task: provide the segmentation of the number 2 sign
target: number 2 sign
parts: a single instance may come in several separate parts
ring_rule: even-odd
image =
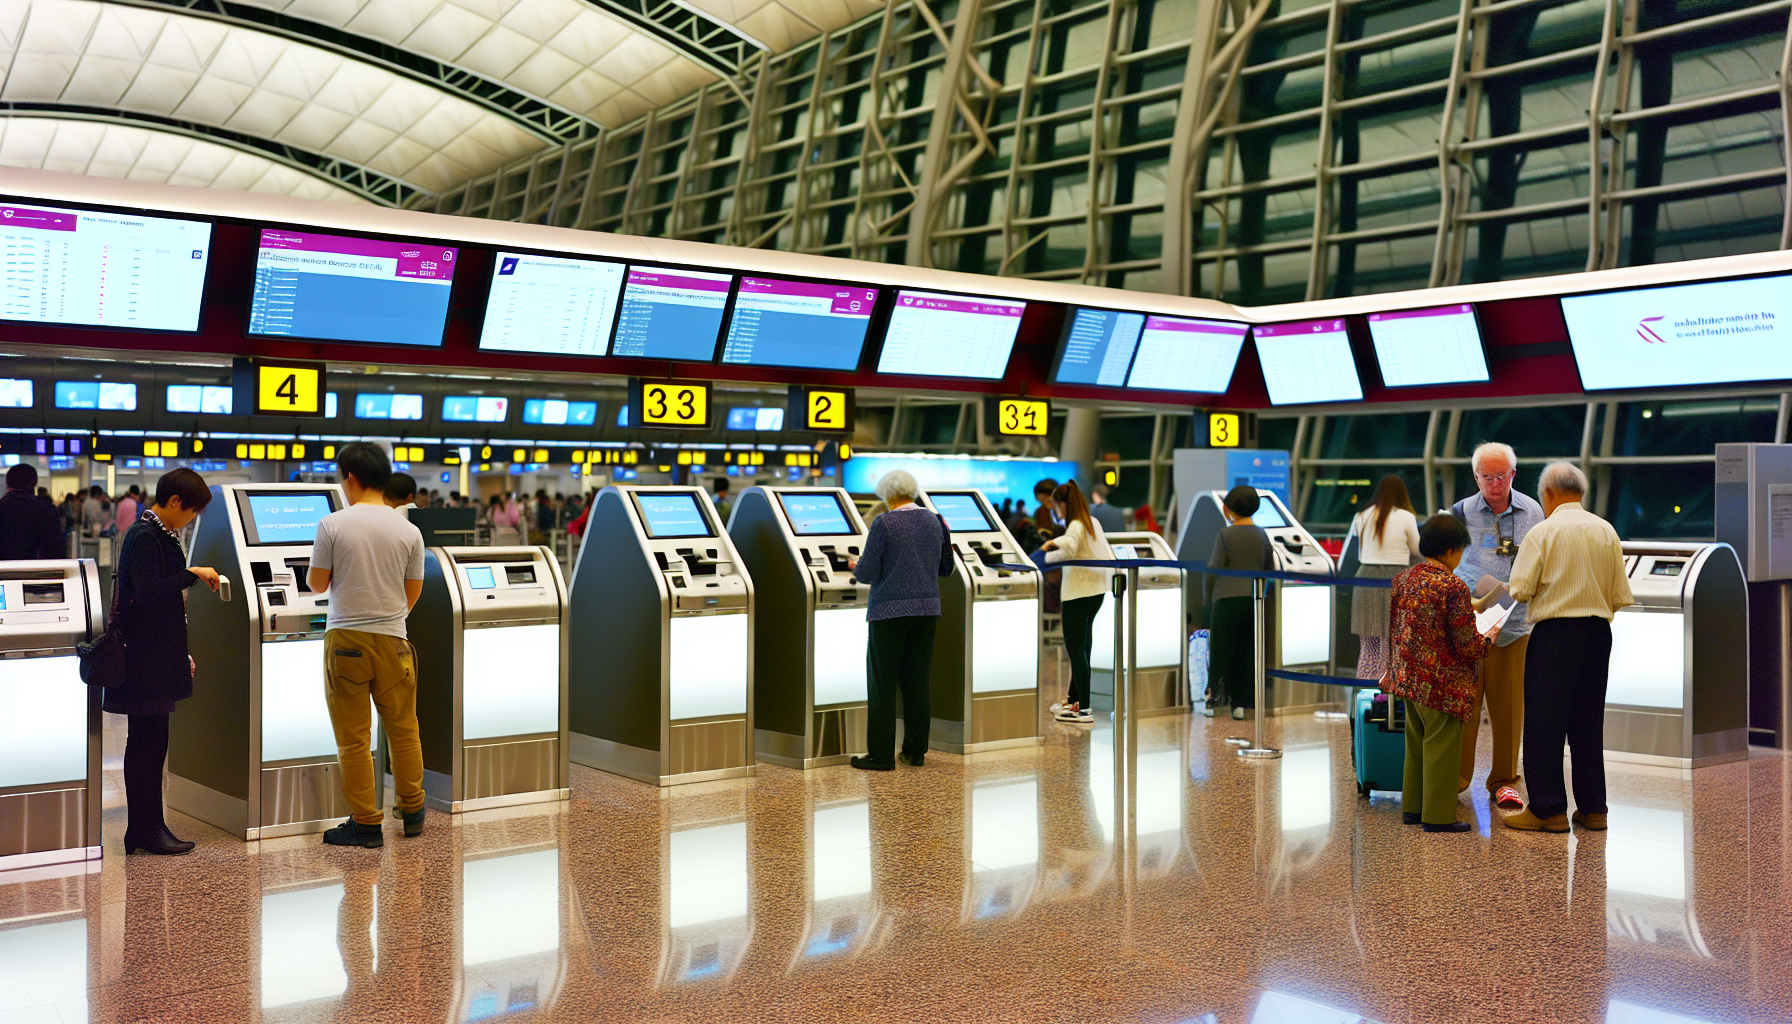
[[[848,388],[791,386],[788,390],[786,421],[791,429],[827,433],[851,433],[854,429],[856,409],[855,390]]]

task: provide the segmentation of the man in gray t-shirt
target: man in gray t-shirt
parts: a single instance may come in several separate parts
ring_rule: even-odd
[[[383,845],[378,786],[371,755],[371,701],[386,728],[399,813],[407,836],[420,835],[424,824],[423,762],[417,717],[415,653],[406,636],[406,618],[422,591],[424,555],[421,533],[405,517],[385,504],[382,494],[393,472],[385,452],[368,442],[353,442],[340,448],[336,463],[349,504],[319,522],[308,575],[310,589],[330,596],[325,645],[325,695],[337,740],[344,793],[353,816],[324,834],[325,844],[376,848]]]

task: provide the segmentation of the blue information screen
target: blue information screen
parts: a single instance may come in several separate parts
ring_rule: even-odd
[[[690,493],[668,494],[637,494],[636,497],[650,533],[655,538],[713,536],[707,521],[698,508],[696,498]]]
[[[723,363],[842,370],[856,370],[878,293],[876,288],[748,276],[742,278],[723,352]]]
[[[417,420],[423,419],[423,395],[417,394],[360,393],[356,397],[354,414],[356,418],[373,419]]]
[[[799,494],[779,493],[778,498],[791,524],[793,533],[799,536],[832,535],[850,535],[854,533],[836,496],[832,494]]]
[[[611,354],[615,356],[712,362],[733,280],[732,275],[649,267],[631,267],[625,283]]]
[[[475,590],[495,589],[496,585],[493,568],[489,567],[470,567],[466,571],[469,587]]]
[[[1145,322],[1145,314],[1075,307],[1071,312],[1053,382],[1118,387],[1124,386]]]
[[[435,347],[442,343],[457,249],[433,243],[399,242],[269,228],[261,233],[250,311],[249,334]]]
[[[976,498],[969,494],[929,494],[929,499],[934,508],[944,519],[951,530],[967,532],[987,532],[995,529],[986,516]]]
[[[323,492],[305,493],[250,495],[248,499],[256,544],[286,544],[309,543],[315,540],[319,521],[332,511],[329,495]]]
[[[596,423],[597,403],[560,400],[556,399],[525,399],[523,421],[527,425],[544,425],[591,426]]]
[[[137,405],[136,384],[93,381],[78,382],[56,381],[54,391],[54,405],[60,409],[84,409],[126,411],[134,411]]]

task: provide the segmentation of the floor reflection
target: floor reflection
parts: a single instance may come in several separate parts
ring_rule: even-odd
[[[745,956],[753,935],[753,920],[750,908],[748,834],[747,824],[743,821],[687,828],[672,832],[667,838],[665,889],[666,950],[660,975],[661,985],[731,980]]]

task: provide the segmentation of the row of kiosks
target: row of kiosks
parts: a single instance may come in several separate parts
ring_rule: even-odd
[[[97,870],[100,853],[101,771],[100,691],[82,684],[74,645],[95,638],[103,628],[98,567],[91,558],[8,562],[0,566],[0,706],[6,709],[0,716],[0,871],[28,868],[61,871]]]

